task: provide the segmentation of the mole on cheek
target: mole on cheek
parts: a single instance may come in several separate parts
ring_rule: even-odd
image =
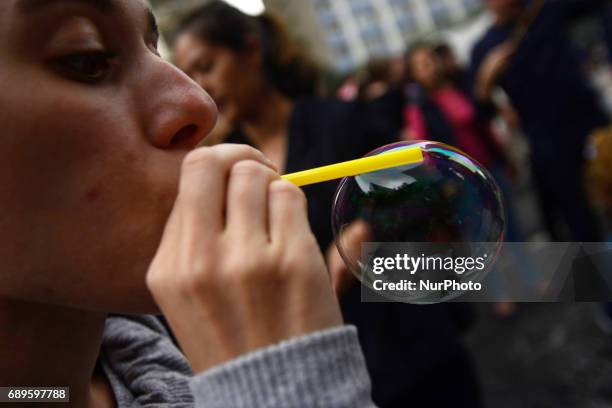
[[[86,194],[86,198],[88,202],[95,202],[100,196],[100,192],[98,188],[93,188],[89,190],[88,190]]]

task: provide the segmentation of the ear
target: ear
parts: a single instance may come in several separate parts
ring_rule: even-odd
[[[250,69],[258,71],[262,69],[263,63],[263,47],[261,43],[261,40],[254,35],[248,35],[245,41],[246,47],[243,53],[244,62]]]

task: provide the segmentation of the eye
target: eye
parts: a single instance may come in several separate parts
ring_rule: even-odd
[[[158,42],[156,41],[150,45],[150,49],[156,56],[161,57],[161,54],[158,47]]]
[[[159,50],[159,36],[160,35],[155,32],[150,35],[150,37],[146,42],[146,44],[150,51],[154,53],[156,56],[161,57],[161,54]]]
[[[213,70],[214,66],[214,63],[209,61],[207,62],[202,62],[198,63],[196,67],[197,71],[203,74],[205,74],[209,73]]]
[[[107,78],[111,72],[113,67],[113,61],[116,57],[116,54],[106,51],[91,51],[87,52],[82,52],[59,57],[54,60],[54,64],[58,70],[69,78],[80,82],[89,83],[95,83],[100,82]]]

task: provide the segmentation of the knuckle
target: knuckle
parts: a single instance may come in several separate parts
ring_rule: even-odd
[[[212,269],[206,260],[193,260],[184,269],[183,273],[179,274],[177,280],[177,284],[181,292],[185,294],[202,294],[214,289],[216,283],[215,278],[209,271]]]
[[[244,144],[233,144],[227,143],[216,146],[217,149],[233,156],[243,160],[250,159],[258,159],[263,158],[263,153],[251,146]]]
[[[228,265],[227,272],[230,277],[230,279],[244,286],[254,288],[274,282],[278,281],[282,277],[279,272],[281,269],[280,262],[269,259],[265,256],[250,256],[252,257],[236,258]]]
[[[290,271],[294,272],[304,267],[304,258],[299,256],[295,256],[294,254],[290,254],[284,258],[282,264],[282,268],[278,268],[283,272],[281,273],[286,273]]]
[[[249,282],[265,285],[269,285],[271,284],[275,286],[283,285],[287,283],[291,280],[291,275],[292,269],[290,269],[290,265],[286,265],[284,261],[278,260],[276,262],[272,262],[257,270],[249,277]]]
[[[165,281],[162,275],[155,270],[152,270],[147,273],[145,281],[147,286],[150,291],[154,293],[158,293],[165,285]]]
[[[253,147],[248,145],[243,144],[241,145],[236,145],[237,147],[243,151],[245,155],[260,156],[262,156],[262,153],[260,151]]]
[[[183,172],[188,172],[194,169],[199,169],[203,167],[214,166],[218,165],[219,160],[213,148],[209,147],[203,147],[192,151],[187,154],[183,161],[182,168]]]
[[[237,256],[232,258],[232,260],[228,262],[227,269],[227,273],[233,275],[239,278],[247,278],[251,276],[256,274],[262,270],[264,266],[262,260],[257,257],[252,256],[238,257]]]
[[[155,293],[161,291],[167,285],[168,281],[168,274],[164,272],[170,268],[166,267],[169,265],[171,261],[168,261],[167,257],[161,256],[158,253],[153,260],[146,274],[145,278],[145,282],[150,291]]]
[[[209,280],[199,278],[199,275],[192,274],[188,274],[178,280],[177,284],[179,292],[185,297],[197,295],[205,293],[212,289],[213,286]]]
[[[284,196],[288,199],[297,202],[306,203],[306,198],[302,190],[293,184],[287,181],[281,180],[277,180],[272,182],[270,186],[270,193],[276,195],[280,195]]]
[[[286,256],[284,260],[284,267],[290,270],[305,270],[316,269],[322,261],[322,255],[315,238],[312,234],[308,234],[308,235],[301,237],[301,239],[289,248],[286,249]]]
[[[242,160],[233,165],[231,172],[232,176],[262,177],[263,176],[269,174],[268,170],[261,164],[253,160]]]

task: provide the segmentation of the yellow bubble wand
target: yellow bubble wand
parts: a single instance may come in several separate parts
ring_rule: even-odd
[[[423,154],[420,147],[413,147],[394,151],[386,152],[376,155],[307,170],[289,174],[282,176],[282,179],[286,180],[300,187],[332,180],[371,172],[399,166],[419,163],[423,161]]]

